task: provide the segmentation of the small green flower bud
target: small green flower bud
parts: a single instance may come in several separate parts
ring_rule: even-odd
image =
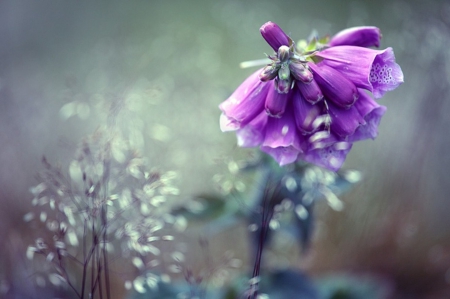
[[[291,52],[288,46],[284,46],[283,44],[278,50],[278,51],[277,55],[279,59],[282,63],[287,61],[291,56]]]
[[[286,65],[282,65],[278,72],[278,75],[279,79],[284,80],[285,80],[289,79],[290,75],[290,70],[288,66]]]

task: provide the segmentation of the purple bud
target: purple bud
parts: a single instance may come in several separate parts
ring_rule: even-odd
[[[268,115],[270,116],[279,118],[284,113],[288,100],[289,94],[287,93],[279,93],[274,87],[269,90],[265,103],[265,109]]]
[[[260,28],[260,32],[269,45],[276,51],[282,46],[289,46],[290,44],[290,39],[279,26],[275,23],[271,22],[267,22]]]
[[[341,107],[347,108],[353,105],[359,96],[357,89],[353,83],[338,71],[333,68],[326,65],[319,65],[312,63],[308,64],[314,74],[314,78],[326,98],[332,101],[336,104]]]
[[[334,46],[347,45],[363,47],[370,47],[372,46],[379,47],[381,37],[381,33],[379,28],[371,26],[367,26],[365,27],[357,27],[349,28],[340,32],[333,36],[329,43],[330,46]]]
[[[313,79],[313,74],[301,63],[296,62],[292,62],[289,64],[289,68],[291,72],[291,73],[295,79],[301,81],[305,83],[310,83]]]
[[[323,99],[323,94],[316,81],[312,79],[312,81],[308,83],[304,83],[300,81],[296,81],[296,84],[299,89],[305,100],[312,104],[316,104],[318,102]]]
[[[291,87],[291,84],[292,82],[290,77],[287,78],[289,79],[283,80],[279,79],[281,78],[276,78],[275,81],[277,92],[282,93],[288,93]]]
[[[272,65],[266,65],[268,66],[264,67],[259,76],[260,80],[264,82],[269,81],[273,79],[277,76],[279,67]]]

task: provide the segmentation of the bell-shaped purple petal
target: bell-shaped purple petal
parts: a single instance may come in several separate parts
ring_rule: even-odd
[[[263,111],[251,121],[247,125],[240,129],[236,133],[238,146],[243,147],[256,147],[261,145],[264,140],[266,126],[269,116]]]
[[[293,115],[293,111],[290,105],[284,114],[283,114],[281,118],[277,118],[269,117],[267,122],[265,136],[263,146],[267,146],[275,148],[280,147],[294,146],[300,149],[300,142],[299,135],[296,128],[296,124]]]
[[[265,152],[273,156],[280,165],[284,165],[295,161],[299,153],[302,152],[301,145],[304,141],[299,133],[298,133],[293,115],[291,105],[288,108],[281,118],[275,118],[269,117],[266,126],[265,136],[261,148]]]
[[[295,84],[300,91],[305,100],[312,104],[314,104],[318,102],[323,99],[323,94],[319,86],[315,80],[312,80],[311,82],[305,83],[301,81],[296,81]]]
[[[371,46],[379,47],[380,41],[382,36],[379,28],[371,26],[363,26],[357,27],[349,28],[339,32],[334,36],[330,39],[329,46],[333,47],[334,46],[346,45],[364,47],[373,47]]]
[[[370,73],[370,82],[373,88],[373,93],[375,98],[381,98],[385,93],[394,89],[398,87],[404,80],[403,74],[401,69],[399,65],[395,63],[395,59],[394,54],[391,48],[388,48],[386,52],[380,55],[376,56],[371,68]]]
[[[384,50],[375,50],[361,47],[347,46],[335,46],[316,53],[317,56],[323,59],[319,64],[328,66],[337,70],[356,85],[359,88],[363,88],[372,92],[375,98],[381,98],[385,93],[398,87],[403,81],[403,74],[401,68],[395,61],[395,57],[392,48],[388,48]]]
[[[277,24],[269,21],[262,26],[261,25],[260,32],[261,34],[268,44],[277,52],[279,48],[280,47],[284,45],[285,46],[290,46],[290,42],[291,40]]]
[[[265,103],[265,109],[268,115],[279,118],[284,112],[290,96],[290,93],[280,93],[275,89],[277,88],[270,88],[268,92],[267,97]]]
[[[274,88],[273,81],[267,82],[262,82],[259,78],[260,70],[258,70],[245,80],[237,89],[226,101],[222,102],[219,106],[223,113],[221,117],[220,124],[222,132],[236,130],[242,127],[256,116],[262,111],[264,110],[264,105],[269,88]]]
[[[363,117],[355,106],[360,100],[358,100],[354,105],[347,109],[341,108],[330,102],[328,103],[329,113],[331,120],[330,129],[337,135],[341,137],[345,137],[353,134],[357,128],[366,123]]]
[[[323,132],[318,132],[309,138],[313,140],[313,141],[307,151],[306,151],[299,157],[304,160],[311,163],[324,167],[333,171],[337,171],[342,165],[347,155],[351,149],[352,143],[342,140],[338,138],[332,134],[323,134],[318,138],[311,138],[315,135],[319,135]]]
[[[293,102],[294,116],[297,127],[299,131],[303,134],[309,134],[315,132],[319,127],[323,123],[319,121],[320,114],[322,113],[322,109],[320,105],[314,105],[305,100],[299,90],[294,90],[291,100]]]
[[[355,103],[354,107],[358,110],[360,114],[364,119],[365,123],[360,126],[355,130],[354,134],[348,137],[348,141],[353,142],[362,140],[367,139],[375,139],[378,134],[378,128],[381,118],[387,110],[386,107],[380,105],[364,92],[361,92],[360,99]]]
[[[333,68],[326,65],[317,65],[313,63],[309,63],[309,67],[310,67],[314,75],[314,79],[320,87],[321,90],[326,98],[332,101],[337,105],[341,107],[347,108],[354,104],[354,102],[358,99],[359,95],[356,86],[348,79],[342,74],[338,71]]]

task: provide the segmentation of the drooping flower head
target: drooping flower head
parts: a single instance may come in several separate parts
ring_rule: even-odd
[[[340,32],[331,38],[313,39],[307,42],[303,40],[296,44],[276,23],[268,22],[260,28],[262,36],[276,53],[268,56],[268,65],[254,73],[244,81],[230,97],[219,106],[222,111],[220,122],[222,131],[236,131],[239,147],[257,147],[274,157],[280,165],[292,163],[300,159],[335,171],[340,168],[352,146],[353,142],[370,138],[374,139],[378,135],[377,127],[387,108],[378,104],[369,93],[376,99],[382,97],[385,93],[398,87],[403,81],[403,74],[399,65],[395,63],[393,49],[375,50],[367,47],[379,47],[381,36],[380,30],[375,27],[355,27]]]

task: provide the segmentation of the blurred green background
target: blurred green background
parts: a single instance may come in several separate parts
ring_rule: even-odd
[[[220,112],[217,107],[254,70],[237,67],[241,61],[263,58],[271,49],[259,35],[259,27],[268,20],[278,23],[295,40],[307,37],[314,28],[320,35],[333,34],[349,26],[370,25],[379,27],[383,34],[381,48],[392,47],[405,75],[405,83],[380,101],[389,108],[382,121],[378,139],[354,145],[343,168],[361,170],[365,180],[342,198],[346,204],[344,212],[335,212],[327,208],[319,210],[313,248],[306,257],[290,256],[290,262],[314,275],[337,271],[379,274],[392,284],[396,298],[450,298],[450,160],[449,156],[450,98],[450,1],[265,1],[210,1],[204,0],[186,1],[24,1],[2,0],[0,4],[0,239],[0,278],[3,295],[13,296],[11,290],[18,281],[26,281],[28,275],[20,272],[28,266],[24,256],[31,232],[22,221],[23,215],[31,208],[29,188],[37,183],[36,177],[42,156],[65,167],[71,162],[75,145],[85,136],[107,121],[107,115],[113,108],[122,111],[116,121],[137,149],[148,158],[150,166],[179,172],[180,200],[200,194],[217,192],[211,178],[215,175],[227,172],[226,162],[232,158],[243,158],[249,151],[237,148],[234,133],[220,133],[218,122]],[[240,244],[246,249],[245,229],[236,234],[228,233],[217,238],[216,251],[227,251],[229,244]]]

